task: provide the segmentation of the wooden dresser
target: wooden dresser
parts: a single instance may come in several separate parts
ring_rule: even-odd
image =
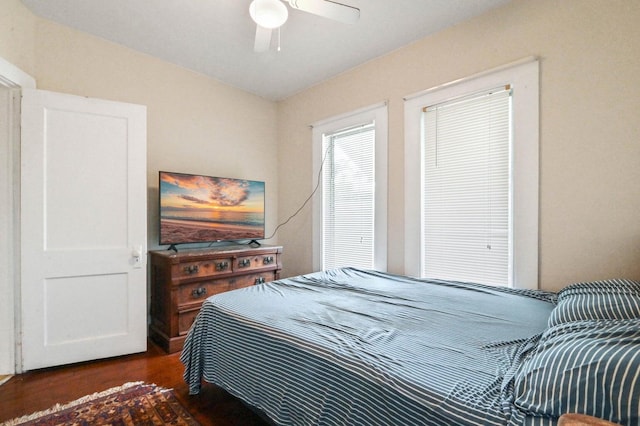
[[[151,321],[149,331],[150,337],[168,352],[176,352],[182,349],[186,336],[204,300],[211,295],[278,279],[282,268],[281,260],[282,246],[261,246],[256,248],[245,245],[235,245],[214,248],[183,250],[176,253],[172,251],[150,251],[150,279],[151,303],[150,307]]]

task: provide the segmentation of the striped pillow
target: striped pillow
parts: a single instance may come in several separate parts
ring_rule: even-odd
[[[558,301],[557,306],[552,312],[548,321],[549,328],[566,322],[594,319],[635,319],[640,318],[640,282],[623,279],[610,280],[573,284],[561,290],[558,294]]]
[[[567,412],[585,414],[623,424],[640,424],[640,319],[630,320],[595,320],[570,322],[550,328],[543,335],[535,352],[520,366],[515,379],[515,404],[518,409],[528,415],[556,418]]]

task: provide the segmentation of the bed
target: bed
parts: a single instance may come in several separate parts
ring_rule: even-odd
[[[345,268],[279,280],[217,295],[206,300],[187,337],[181,356],[190,393],[197,394],[205,381],[220,386],[279,425],[555,425],[561,413],[575,412],[636,426],[640,417],[640,283],[624,279],[575,284],[558,293],[501,288],[469,283],[417,279],[379,272]]]

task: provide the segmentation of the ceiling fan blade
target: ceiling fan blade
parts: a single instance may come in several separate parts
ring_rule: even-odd
[[[328,0],[288,0],[289,4],[293,8],[324,17],[341,22],[351,24],[357,22],[360,16],[360,9],[347,5]]]
[[[254,52],[264,52],[269,50],[271,42],[272,30],[259,26],[261,25],[256,25],[256,33],[254,47]]]

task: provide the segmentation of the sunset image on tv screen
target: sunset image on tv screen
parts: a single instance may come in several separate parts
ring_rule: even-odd
[[[264,182],[227,178],[223,178],[167,172],[160,172],[160,244],[174,244],[194,242],[207,242],[264,238],[264,212],[265,190]]]

